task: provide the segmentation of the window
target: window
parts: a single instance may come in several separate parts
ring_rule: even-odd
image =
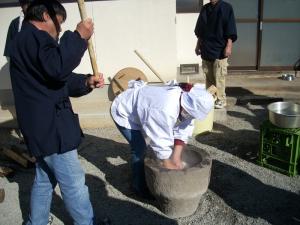
[[[176,0],[176,7],[177,13],[199,13],[201,8],[203,4],[203,0]]]
[[[9,7],[14,7],[19,6],[19,1],[17,0],[0,0],[0,8]],[[76,0],[59,0],[60,3],[76,3]],[[85,0],[85,2],[94,1],[114,1],[112,0]]]
[[[19,4],[18,0],[2,0],[0,4],[0,7],[6,7],[19,6]]]

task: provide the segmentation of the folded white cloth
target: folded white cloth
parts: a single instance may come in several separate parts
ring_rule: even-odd
[[[205,89],[204,85],[198,84],[197,84],[188,92],[183,92],[181,98],[181,104],[184,109],[194,118],[200,120],[204,119],[211,110],[214,105],[214,100],[212,95]]]

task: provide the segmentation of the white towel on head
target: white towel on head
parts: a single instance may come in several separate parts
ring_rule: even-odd
[[[194,118],[201,120],[204,119],[211,110],[214,105],[214,100],[212,95],[206,90],[205,89],[203,85],[194,85],[194,87],[188,92],[183,92],[181,98],[181,104],[184,109]]]

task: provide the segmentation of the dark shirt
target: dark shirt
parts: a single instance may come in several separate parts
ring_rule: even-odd
[[[232,42],[236,41],[237,37],[236,25],[234,15],[233,9],[231,5],[221,0],[220,0],[214,5],[210,3],[203,6],[199,15],[195,29],[195,33],[197,37],[201,40],[200,50],[202,59],[212,61],[216,59],[221,59],[225,58],[224,54],[224,50],[226,46],[228,38],[232,40]]]
[[[18,18],[13,19],[10,24],[7,34],[6,42],[5,46],[4,53],[3,55],[7,57],[9,57],[9,46],[11,43],[11,42],[18,32],[19,25],[19,21],[20,17],[16,17]]]
[[[10,54],[10,68],[13,92],[14,94],[17,117],[19,125],[30,153],[37,157],[50,155],[54,153],[63,153],[77,148],[81,140],[82,135],[77,114],[73,112],[69,96],[76,97],[84,95],[90,92],[90,89],[86,87],[86,76],[82,74],[75,74],[71,72],[78,66],[87,47],[87,42],[81,38],[77,32],[66,31],[60,40],[59,44],[46,32],[38,29],[30,23],[24,22],[22,29],[12,42]]]

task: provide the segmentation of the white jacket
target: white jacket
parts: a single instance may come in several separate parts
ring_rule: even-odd
[[[158,159],[166,159],[170,157],[172,153],[172,148],[174,144],[174,139],[179,139],[187,143],[188,138],[192,135],[194,125],[192,119],[177,123],[177,119],[179,115],[180,107],[180,96],[183,90],[178,86],[165,85],[159,86],[148,86],[142,81],[130,81],[128,89],[116,97],[111,106],[111,114],[115,122],[119,125],[128,129],[140,130],[150,138],[150,145]]]

